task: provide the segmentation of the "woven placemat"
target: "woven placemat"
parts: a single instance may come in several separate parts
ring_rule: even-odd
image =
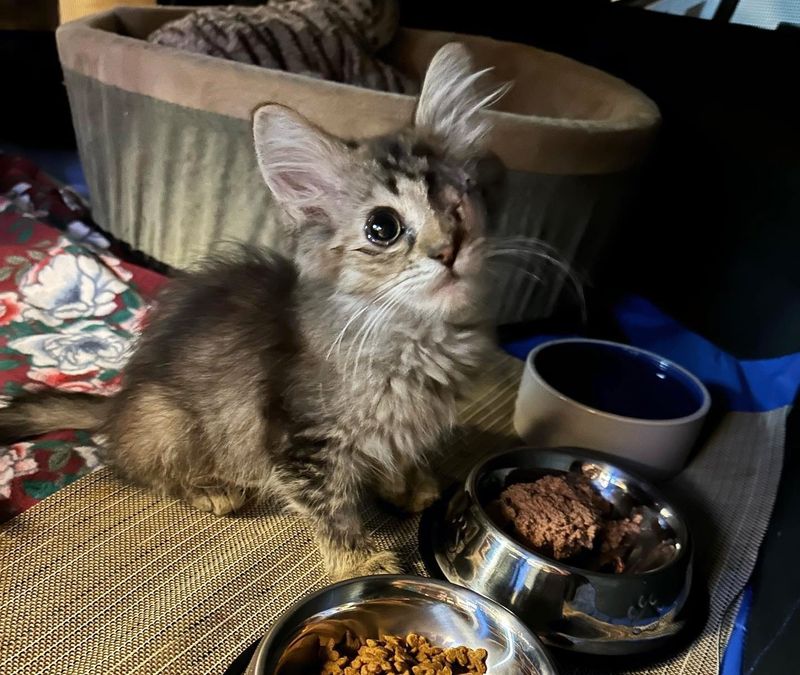
[[[0,671],[3,675],[44,673],[103,674],[121,673],[203,675],[222,673],[238,654],[267,630],[276,617],[299,597],[328,583],[308,526],[301,520],[283,514],[264,504],[235,517],[215,517],[116,480],[107,470],[99,470],[63,489],[6,524],[0,531]],[[499,354],[462,409],[462,427],[442,456],[442,471],[457,476],[481,453],[515,444],[510,418],[522,363]],[[368,526],[380,544],[403,552],[408,572],[425,573],[416,546],[418,518],[399,520],[372,506],[366,513]]]
[[[217,518],[120,482],[102,469],[65,488],[6,524],[0,531],[0,671],[3,675],[44,673],[101,674],[122,673],[200,675],[223,673],[236,656],[263,634],[282,611],[299,597],[328,583],[307,525],[264,504],[236,517]],[[782,461],[784,424],[788,408],[761,414],[732,413],[726,416],[687,469],[667,487],[689,513],[697,544],[696,582],[709,584],[710,615],[704,631],[691,647],[663,663],[638,671],[650,675],[715,675],[740,591],[751,574],[776,495]],[[440,474],[455,480],[482,455],[517,444],[510,420],[522,363],[498,354],[461,411],[461,428],[441,457]],[[368,527],[380,544],[402,552],[408,572],[426,574],[417,547],[418,518],[397,519],[372,506],[366,512]],[[578,668],[564,663],[564,672],[603,672],[603,668]]]

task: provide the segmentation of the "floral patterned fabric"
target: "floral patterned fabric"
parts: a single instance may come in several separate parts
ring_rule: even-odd
[[[4,402],[26,390],[54,389],[110,395],[120,387],[120,372],[130,354],[142,325],[149,301],[166,279],[159,274],[121,261],[102,247],[107,243],[79,219],[72,217],[71,206],[57,199],[37,208],[35,199],[41,200],[42,187],[18,179],[9,187],[9,173],[0,171],[0,394]],[[0,448],[0,521],[8,519],[98,466],[97,449],[88,433],[65,431]],[[53,216],[48,209],[55,204],[61,216]],[[64,231],[79,236],[81,243],[64,235]],[[58,230],[42,222],[49,217]]]

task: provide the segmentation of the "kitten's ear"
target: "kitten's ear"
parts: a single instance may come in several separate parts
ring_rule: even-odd
[[[491,124],[482,112],[506,93],[511,85],[507,83],[497,87],[487,86],[483,80],[491,68],[475,72],[470,54],[464,45],[459,43],[449,43],[441,48],[434,56],[428,68],[415,115],[415,126],[424,133],[432,135],[444,143],[447,150],[455,155],[468,156],[479,154],[484,150]]]
[[[344,144],[312,125],[300,115],[283,106],[272,104],[259,108],[254,115],[253,128],[256,155],[263,179],[275,197],[292,215],[299,216],[311,209],[324,209],[341,197],[345,189],[343,164],[347,161],[347,150]]]

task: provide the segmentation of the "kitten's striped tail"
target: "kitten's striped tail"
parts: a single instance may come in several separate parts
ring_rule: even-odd
[[[111,398],[104,396],[58,392],[42,392],[26,394],[13,400],[6,408],[0,409],[0,444],[5,444],[49,432],[65,429],[96,430],[107,418],[111,403]]]

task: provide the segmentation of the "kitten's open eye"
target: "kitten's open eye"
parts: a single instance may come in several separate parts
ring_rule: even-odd
[[[372,211],[367,219],[364,227],[366,238],[371,242],[380,246],[389,246],[397,241],[404,231],[404,227],[401,219],[398,213],[389,207],[380,207]]]

